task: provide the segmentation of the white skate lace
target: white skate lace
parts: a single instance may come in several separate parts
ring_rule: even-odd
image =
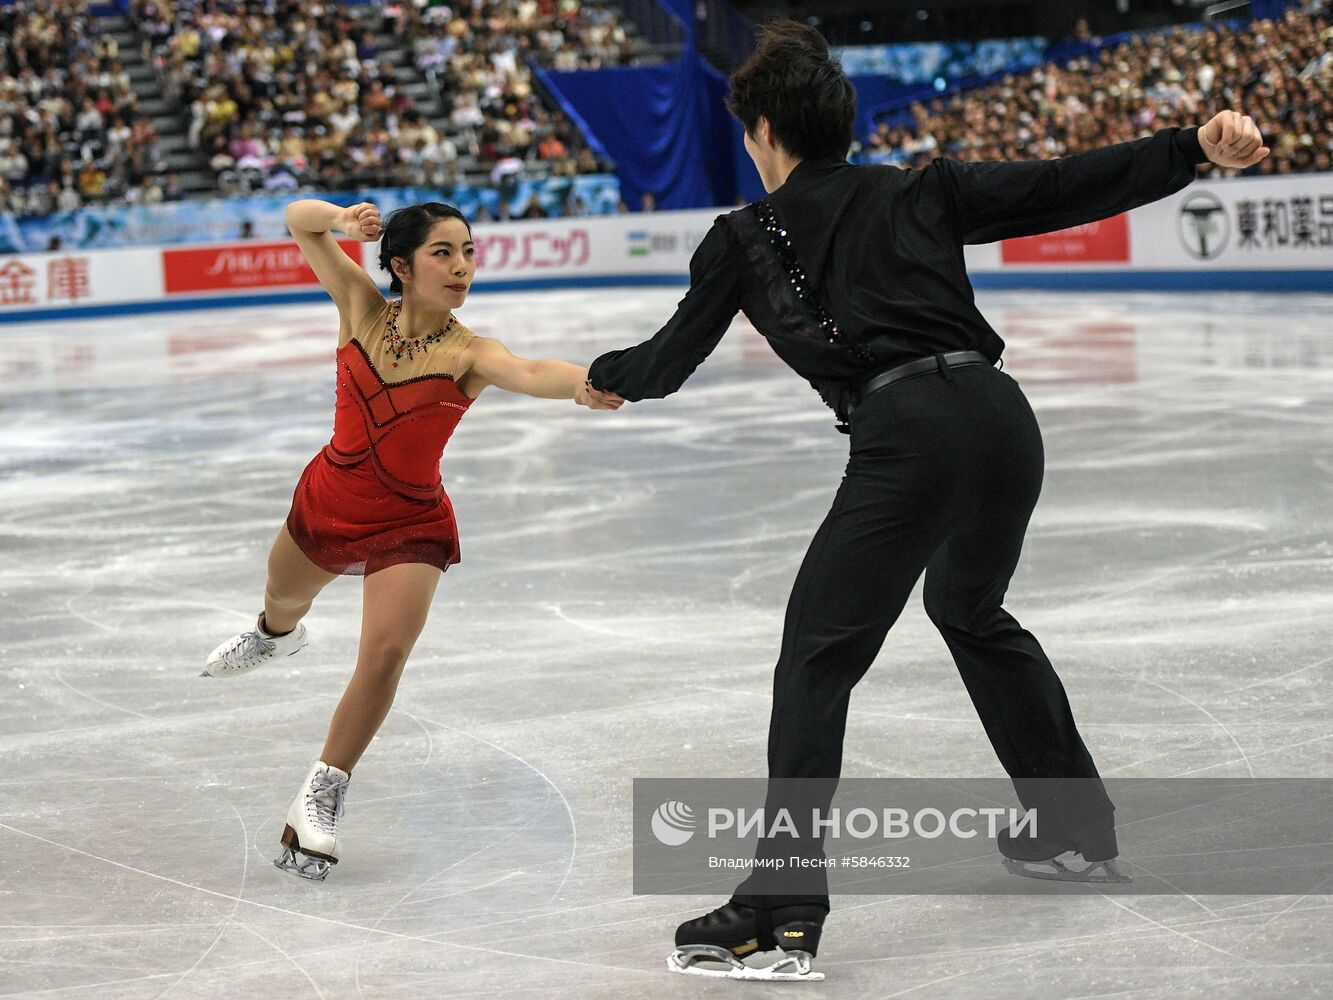
[[[336,835],[336,820],[344,814],[347,783],[325,773],[315,775],[307,806],[307,813],[313,805],[315,823],[323,832]]]
[[[245,660],[249,659],[257,652],[261,657],[274,654],[277,645],[273,640],[265,638],[255,631],[251,631],[242,634],[235,641],[234,645],[224,653],[220,659],[222,663],[228,666],[237,666]]]

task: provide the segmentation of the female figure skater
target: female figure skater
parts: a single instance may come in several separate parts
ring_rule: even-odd
[[[291,510],[269,554],[263,608],[255,627],[218,646],[208,657],[204,676],[232,677],[298,651],[308,643],[303,619],[318,593],[339,574],[364,575],[362,628],[356,670],[333,716],[325,746],[287,813],[278,868],[321,881],[339,858],[337,819],[342,815],[350,774],[389,712],[405,663],[424,624],[441,572],[460,559],[454,512],[440,480],[440,461],[445,443],[479,394],[489,385],[541,398],[572,399],[587,370],[562,361],[531,361],[512,356],[498,341],[473,335],[452,313],[465,299],[476,269],[470,226],[456,208],[435,202],[395,211],[384,225],[373,203],[344,207],[306,199],[288,205],[285,219],[300,249],[338,308],[337,388],[333,439],[307,466],[295,490]],[[390,291],[402,297],[387,302],[370,276],[341,250],[331,229],[367,243],[382,236],[379,266],[392,275]]]
[[[995,368],[1004,344],[976,308],[964,265],[963,245],[1046,232],[1098,220],[1169,195],[1193,181],[1198,163],[1247,168],[1269,153],[1253,120],[1225,110],[1200,129],[1166,128],[1147,138],[1041,162],[960,162],[941,157],[922,170],[847,165],[856,93],[817,30],[786,20],[763,28],[757,52],[732,78],[729,106],[745,127],[745,144],[771,197],[717,220],[691,260],[691,288],[668,324],[646,343],[597,358],[579,401],[601,405],[667,395],[677,390],[714,347],[741,308],[782,359],[817,388],[850,433],[850,460],[832,508],[812,541],[791,595],[774,682],[768,750],[768,818],[785,808],[803,827],[794,841],[760,841],[759,862],[801,854],[822,861],[822,840],[806,818],[814,806],[825,816],[839,776],[850,691],[870,666],[923,570],[926,613],[940,629],[993,746],[1026,808],[1038,810],[1040,837],[1000,835],[999,846],[1012,872],[1038,874],[1024,866],[1078,851],[1087,866],[1054,870],[1081,880],[1121,881],[1111,804],[1074,722],[1064,690],[1040,645],[1002,606],[1044,473],[1040,430],[1016,381]],[[788,868],[777,878],[760,863],[728,904],[678,928],[670,968],[745,978],[808,978],[829,902],[824,867]],[[747,968],[736,957],[780,946],[788,954],[766,970]],[[708,959],[723,963],[721,972],[695,966]]]

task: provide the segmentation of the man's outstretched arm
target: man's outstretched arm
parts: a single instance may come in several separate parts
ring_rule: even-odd
[[[741,292],[740,252],[728,227],[719,220],[711,229],[690,260],[691,286],[672,318],[653,337],[637,346],[601,355],[590,367],[589,380],[594,390],[631,401],[663,397],[676,391],[716,346],[740,307]],[[589,397],[586,392],[575,399],[587,406]]]
[[[1245,168],[1261,161],[1269,152],[1253,119],[1225,110],[1200,128],[1160,130],[1152,136],[1051,160],[970,162],[939,158],[931,165],[951,206],[962,243],[975,244],[1054,231],[1103,219],[1160,199],[1182,189],[1195,178],[1195,167],[1209,161],[1224,167]]]

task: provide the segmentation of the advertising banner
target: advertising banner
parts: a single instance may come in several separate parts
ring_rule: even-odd
[[[159,299],[163,293],[159,250],[152,248],[0,256],[0,316],[99,304],[122,303]]]
[[[636,276],[686,277],[690,259],[720,211],[706,210],[619,216],[603,219],[560,219],[478,226],[475,231],[478,265],[476,287],[494,283],[538,279],[626,278]]]
[[[1196,182],[1174,195],[1121,216],[1059,232],[982,247],[967,247],[967,265],[978,287],[1171,288],[1297,289],[1333,292],[1333,173]]]
[[[545,179],[510,178],[499,188],[482,188],[462,184],[443,187],[369,188],[334,192],[285,190],[244,196],[203,198],[153,204],[91,205],[69,212],[59,212],[40,217],[0,216],[0,253],[43,251],[54,240],[67,249],[218,243],[236,241],[247,228],[258,239],[284,239],[287,235],[284,217],[286,204],[308,196],[344,205],[371,200],[385,217],[401,206],[440,200],[455,205],[470,218],[500,218],[505,211],[517,219],[535,203],[545,214],[564,214],[572,203],[591,216],[615,214],[620,201],[620,185],[614,175],[599,174]]]
[[[1120,216],[1055,233],[965,248],[965,260],[976,288],[1307,290],[1333,292],[1333,173],[1198,183],[1168,198]],[[319,294],[317,281],[293,241],[274,239],[174,247],[108,249],[0,256],[0,320],[110,308],[171,308],[266,295],[294,298]],[[686,211],[481,223],[474,227],[478,267],[476,290],[688,282],[690,259],[723,208]],[[378,246],[343,239],[340,245],[385,288],[389,279],[378,267]]]
[[[1113,263],[1126,264],[1130,262],[1129,224],[1127,216],[1122,214],[1111,218],[1052,233],[1001,241],[1001,258],[1004,264]]]
[[[170,295],[186,292],[264,289],[319,285],[318,279],[295,242],[285,241],[268,243],[251,243],[187,249],[169,249],[161,252],[165,292]],[[362,242],[340,238],[339,245],[354,262],[363,264]]]
[[[1166,200],[1131,213],[1135,267],[1238,270],[1299,269],[1333,269],[1333,173],[1260,179],[1248,182],[1226,181],[1196,183]]]

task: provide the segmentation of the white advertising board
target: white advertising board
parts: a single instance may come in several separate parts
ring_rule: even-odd
[[[1333,291],[1333,173],[1195,183],[1169,198],[1121,216],[1057,233],[966,248],[968,267],[977,288],[1200,289]],[[237,301],[288,300],[322,295],[311,272],[292,256],[295,244],[249,243],[0,256],[0,320],[142,309],[197,308]],[[493,223],[476,227],[477,290],[686,282],[691,256],[723,208],[692,211]],[[388,282],[376,265],[378,246],[346,243],[383,286]]]

